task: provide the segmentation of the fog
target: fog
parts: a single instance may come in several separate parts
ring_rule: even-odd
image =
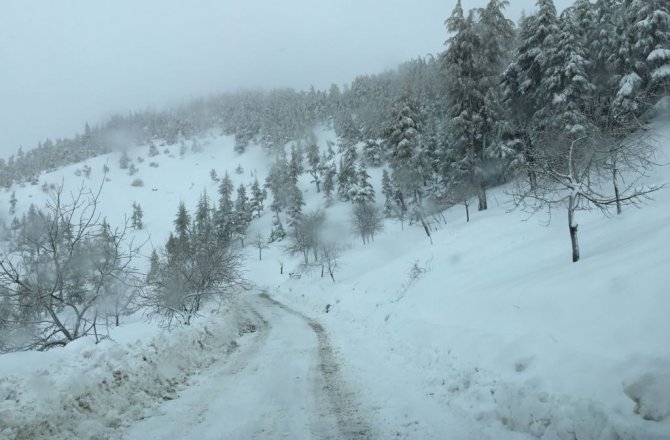
[[[310,87],[327,88],[331,83],[344,84],[359,74],[382,72],[412,58],[440,52],[447,37],[443,23],[453,9],[455,0],[423,0],[419,3],[396,0],[247,0],[243,1],[223,0],[118,0],[114,1],[66,0],[23,0],[3,1],[0,25],[0,158],[13,153],[21,146],[27,150],[46,138],[68,137],[81,131],[86,120],[93,125],[116,113],[174,104],[209,93],[240,88],[286,86],[301,89]],[[533,11],[535,1],[512,0],[508,15],[516,20],[524,9]],[[486,0],[463,0],[464,9],[484,5]],[[555,0],[559,9],[569,4],[569,0]]]

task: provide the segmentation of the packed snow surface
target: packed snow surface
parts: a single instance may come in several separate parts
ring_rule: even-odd
[[[670,435],[670,302],[667,284],[670,261],[670,189],[661,189],[640,209],[628,208],[620,215],[604,216],[598,212],[578,212],[582,260],[571,264],[567,214],[557,209],[549,216],[512,210],[508,186],[489,191],[489,210],[472,213],[469,224],[462,206],[454,206],[433,222],[433,246],[419,227],[388,220],[373,242],[365,246],[351,230],[350,205],[339,201],[328,205],[305,174],[300,183],[309,209],[323,208],[327,216],[325,235],[334,239],[343,248],[334,282],[317,267],[302,268],[298,257],[286,256],[281,243],[272,244],[258,260],[258,250],[246,243],[246,275],[257,287],[236,294],[223,304],[212,304],[195,325],[168,332],[138,315],[128,318],[99,345],[85,339],[52,351],[0,354],[0,438],[213,438],[600,439],[669,439]],[[202,189],[215,197],[217,184],[208,175],[213,167],[221,177],[226,169],[236,184],[264,180],[270,161],[256,145],[243,155],[234,154],[232,139],[212,134],[201,141],[205,151],[180,157],[169,152],[147,159],[147,145],[129,150],[131,158],[145,157],[134,177],[117,167],[120,152],[89,160],[91,185],[99,184],[105,162],[111,168],[102,193],[101,206],[112,226],[121,222],[135,200],[145,211],[145,230],[136,232],[146,242],[145,254],[166,240],[180,199],[192,210]],[[39,185],[19,187],[0,193],[0,206],[6,206],[12,190],[16,190],[18,213],[45,199],[41,184],[61,182],[75,189],[82,181],[73,174],[83,163],[41,176]],[[660,146],[658,163],[670,162],[670,124],[666,120],[655,128]],[[271,214],[267,212],[250,227],[249,235],[270,234]],[[647,177],[649,184],[667,183],[670,167],[660,166]],[[371,169],[379,205],[383,202],[380,187],[381,169]],[[335,135],[321,128],[317,133],[321,147]],[[142,178],[144,187],[129,186],[134,178]]]

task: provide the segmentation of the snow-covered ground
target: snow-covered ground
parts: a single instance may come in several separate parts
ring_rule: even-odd
[[[85,340],[43,353],[15,353],[0,356],[0,437],[12,438],[23,427],[46,438],[162,438],[164,433],[181,438],[331,438],[356,436],[360,438],[461,439],[670,439],[670,297],[666,286],[670,264],[670,189],[661,190],[641,209],[627,208],[621,216],[606,217],[597,212],[578,212],[582,260],[571,264],[566,214],[555,211],[548,226],[546,216],[513,211],[505,187],[490,191],[489,211],[473,213],[470,223],[459,205],[445,212],[446,224],[435,225],[432,247],[420,228],[389,221],[373,243],[364,246],[351,230],[348,204],[337,202],[328,208],[306,176],[301,182],[308,210],[323,206],[327,215],[328,232],[343,248],[334,282],[320,276],[320,269],[299,273],[299,259],[284,255],[281,243],[272,245],[258,261],[258,250],[247,245],[246,275],[259,288],[239,295],[214,314],[210,311],[193,326],[168,334],[136,316],[111,333],[112,338],[97,345]],[[226,168],[236,184],[252,182],[254,170],[262,183],[269,161],[256,146],[240,157],[232,152],[231,138],[211,137],[203,153],[147,158],[147,146],[132,151],[131,157],[145,156],[136,177],[117,168],[118,154],[90,160],[92,183],[99,182],[105,161],[112,168],[102,194],[102,208],[113,226],[130,214],[133,200],[143,207],[151,244],[160,245],[169,231],[180,199],[192,210],[202,189],[215,196],[217,186],[208,175],[213,167],[221,177]],[[39,186],[17,187],[18,213],[45,197]],[[42,181],[79,185],[74,166],[42,177]],[[670,123],[659,127],[661,163],[670,160]],[[267,213],[252,225],[249,234],[269,234],[271,216]],[[670,180],[670,166],[656,169],[648,181],[659,184]],[[264,289],[287,309],[257,295]],[[380,203],[380,170],[372,170]],[[332,368],[320,368],[325,350]],[[320,130],[320,145],[334,134]],[[130,187],[135,177],[143,179],[145,187]],[[1,192],[0,206],[5,206],[11,192]],[[239,162],[245,173],[234,174]],[[314,328],[321,328],[327,344]],[[239,337],[243,329],[255,331]]]

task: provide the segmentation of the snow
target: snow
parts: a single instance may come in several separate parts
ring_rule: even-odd
[[[661,66],[652,71],[652,79],[655,81],[662,81],[668,79],[670,79],[670,64],[666,64],[666,65]]]
[[[670,60],[670,49],[660,48],[656,48],[658,49],[655,49],[648,55],[647,60],[648,62],[652,62]]]
[[[235,349],[240,329],[244,329],[245,317],[234,311],[235,305],[231,302],[197,322],[193,328],[182,328],[170,333],[162,331],[155,325],[148,325],[141,319],[113,330],[108,338],[96,345],[92,339],[80,339],[63,348],[44,352],[13,353],[0,356],[0,438],[32,438],[36,439],[57,438],[108,438],[118,436],[119,428],[147,417],[150,409],[177,397],[180,390],[189,384],[192,376]]]
[[[634,92],[642,80],[637,74],[633,72],[624,76],[621,80],[619,84],[619,90],[617,93],[617,97],[628,97],[632,96]]]
[[[217,312],[209,311],[193,325],[169,333],[139,316],[130,317],[98,345],[88,338],[47,352],[0,354],[0,437],[75,438],[308,438],[316,432],[335,435],[341,407],[365,419],[371,438],[458,439],[666,439],[670,437],[670,299],[665,282],[670,259],[670,191],[662,189],[641,209],[626,209],[621,216],[605,217],[596,212],[578,212],[582,261],[571,264],[566,215],[557,211],[547,226],[545,216],[513,211],[507,187],[489,191],[489,210],[472,214],[468,224],[461,205],[445,211],[446,223],[435,224],[432,247],[420,227],[389,221],[373,243],[363,246],[350,225],[351,204],[336,202],[328,205],[305,174],[300,180],[308,210],[323,208],[327,216],[325,236],[337,238],[342,250],[334,283],[318,269],[301,270],[299,257],[285,256],[281,244],[272,244],[258,260],[258,249],[247,245],[246,275],[258,288],[234,297]],[[204,153],[187,153],[184,159],[163,154],[150,159],[159,163],[158,169],[138,162],[139,173],[131,177],[117,167],[120,152],[87,161],[93,170],[90,183],[99,183],[105,161],[112,168],[102,193],[102,209],[112,225],[118,224],[136,200],[144,209],[146,229],[136,236],[157,246],[167,238],[180,199],[192,210],[203,188],[214,196],[217,184],[208,177],[211,167],[222,177],[227,168],[235,184],[252,182],[254,173],[262,183],[269,161],[256,145],[243,155],[234,154],[232,138],[212,135],[201,141]],[[328,336],[341,390],[340,403],[319,380],[320,345],[309,322],[320,324]],[[37,185],[16,188],[18,213],[46,197]],[[80,184],[73,176],[79,164],[40,177],[40,181]],[[670,121],[656,126],[663,148],[658,162],[670,160]],[[249,235],[270,233],[271,215],[267,212],[252,224]],[[659,167],[645,183],[664,183],[670,179],[669,167]],[[288,312],[257,296],[261,289],[297,312]],[[381,169],[368,169],[381,206]],[[321,128],[315,133],[322,148],[335,137],[331,131]],[[147,154],[147,145],[129,150],[131,158]],[[0,206],[5,206],[13,189],[0,193]],[[136,176],[145,181],[143,189],[129,186]],[[259,329],[240,338],[240,329]],[[246,172],[233,173],[239,162]]]

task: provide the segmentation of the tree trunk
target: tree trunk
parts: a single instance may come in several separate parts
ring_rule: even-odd
[[[615,197],[616,202],[617,214],[621,214],[622,212],[620,193],[617,179],[618,179],[617,175],[618,175],[617,165],[615,160],[613,160],[612,173],[613,182]]]
[[[480,183],[478,187],[478,210],[480,211],[487,210],[487,205],[486,190],[484,184]]]
[[[466,212],[466,222],[469,222],[470,219],[469,214],[469,201],[465,200],[467,201],[464,201],[464,204]]]
[[[535,190],[537,189],[537,176],[534,170],[530,169],[528,169],[528,176],[530,185],[530,189],[534,191]]]
[[[571,240],[572,250],[572,261],[577,262],[580,257],[579,251],[578,236],[577,237],[578,229],[578,225],[574,221],[574,217],[576,204],[575,196],[571,195],[569,197],[568,215],[570,236]]]
[[[420,221],[424,229],[424,230],[428,237],[432,246],[433,243],[432,238],[429,227],[423,216],[424,215],[420,215]]]
[[[533,150],[532,141],[528,133],[525,131],[524,136],[525,149],[524,147],[523,155],[527,165],[527,171],[529,180],[530,188],[534,192],[537,188],[537,175],[534,169],[536,163],[534,155],[532,151]]]

